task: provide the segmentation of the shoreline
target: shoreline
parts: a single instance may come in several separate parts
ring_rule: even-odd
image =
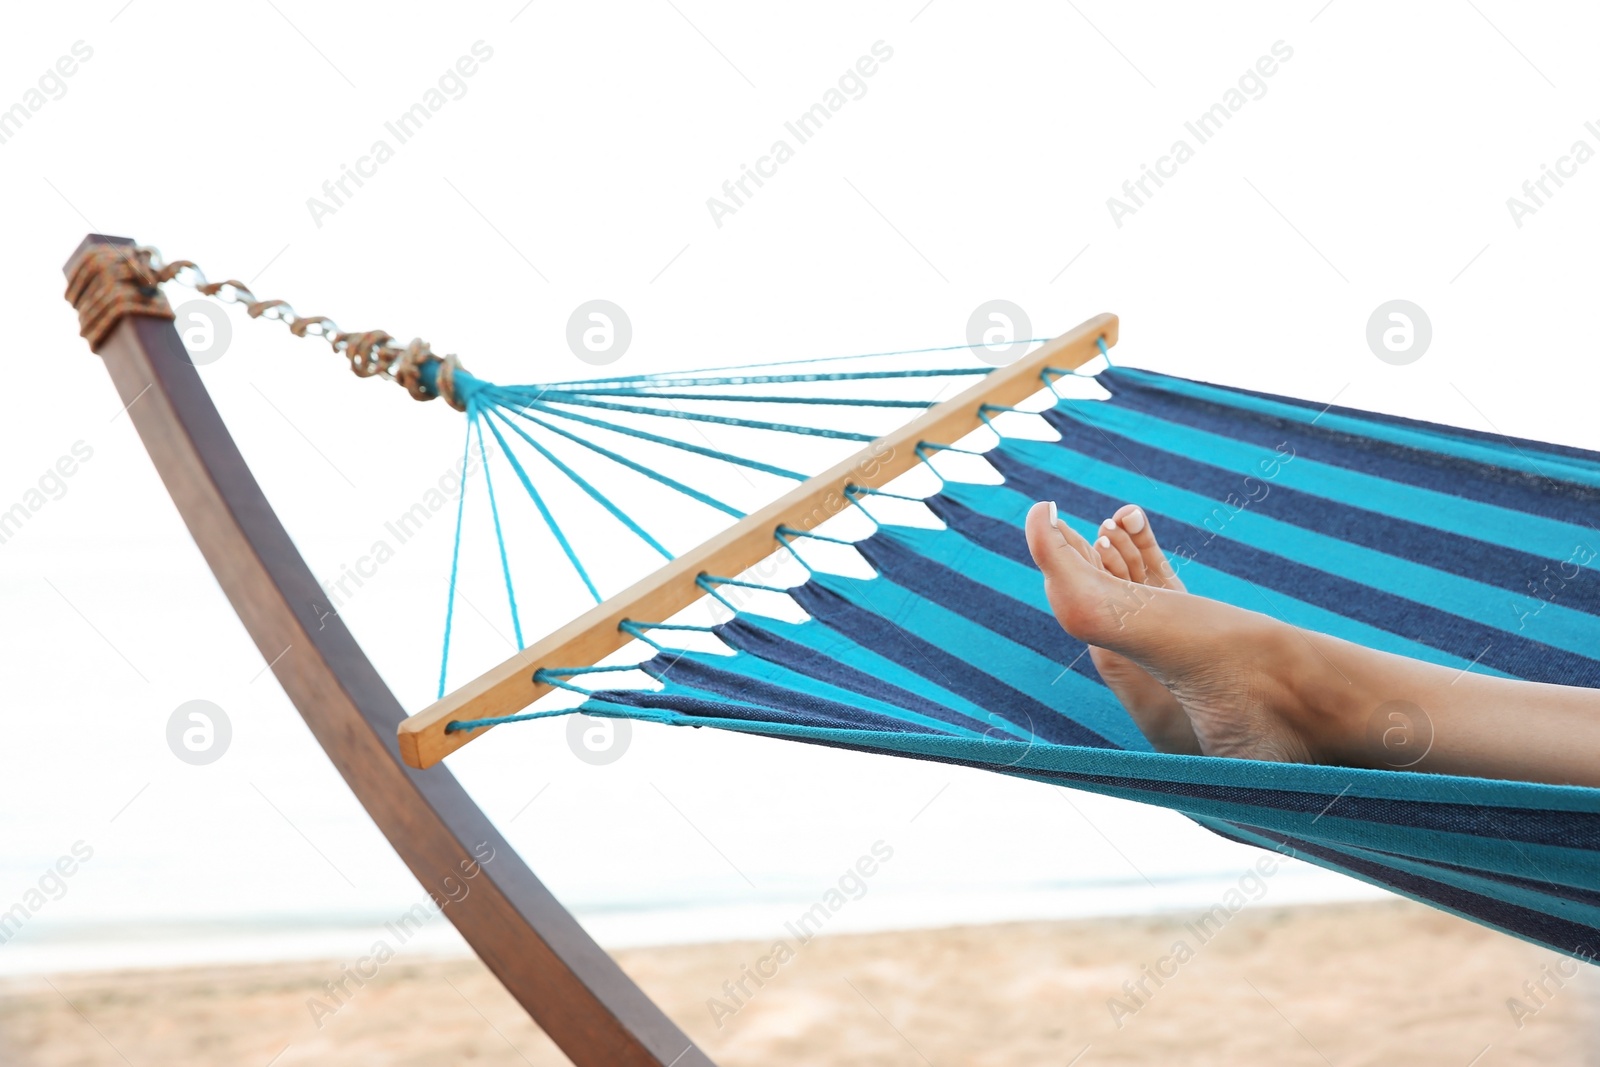
[[[1197,915],[1186,913],[818,935],[775,963],[770,939],[617,949],[621,964],[718,1064],[857,1064],[972,1063],[999,1067],[1039,1063],[1100,1063],[1382,1063],[1501,1064],[1582,1062],[1600,1028],[1600,972],[1585,964],[1561,979],[1561,956],[1414,903],[1394,900],[1330,905],[1246,907],[1203,944],[1185,931]],[[159,1062],[177,1067],[205,1063],[521,1064],[566,1062],[476,959],[404,954],[356,976],[343,961],[301,961],[0,977],[0,1060],[25,1067]],[[1190,953],[1175,962],[1174,944],[1188,937]],[[1530,1009],[1518,1017],[1507,1006],[1514,999]]]
[[[42,973],[106,971],[351,958],[367,953],[380,937],[394,945],[394,913],[316,916],[289,914],[246,919],[224,916],[180,920],[167,915],[69,924],[41,924],[0,946],[0,978]],[[940,887],[922,892],[876,889],[849,900],[826,920],[829,934],[891,933],[950,927],[1204,912],[1240,884],[1238,872],[1220,872],[1185,877],[994,887]],[[573,913],[601,946],[609,951],[775,938],[818,898],[797,891],[757,900],[686,900],[653,906],[573,904]],[[1312,867],[1284,865],[1251,905],[1301,906],[1390,899],[1386,891]],[[435,957],[470,957],[470,949],[447,922],[435,914],[406,940],[403,951]]]

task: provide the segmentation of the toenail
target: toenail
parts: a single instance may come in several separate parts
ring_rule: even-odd
[[[1047,511],[1049,524],[1055,529],[1063,544],[1070,547],[1070,543],[1066,537],[1065,528],[1059,518],[1057,504],[1053,501],[1047,501]]]
[[[1108,549],[1112,548],[1112,545],[1108,538],[1101,536],[1096,542],[1096,546],[1103,549]]]
[[[1102,524],[1102,528],[1108,530],[1114,530],[1116,527],[1116,520],[1113,518],[1107,518]]]
[[[1135,507],[1123,517],[1122,524],[1129,533],[1139,533],[1144,529],[1146,522],[1145,516],[1141,509]]]

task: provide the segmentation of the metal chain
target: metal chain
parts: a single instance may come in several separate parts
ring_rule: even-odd
[[[437,356],[420,337],[403,346],[395,343],[392,335],[379,329],[361,332],[342,332],[331,318],[322,315],[300,316],[288,302],[280,299],[260,300],[246,284],[233,279],[211,283],[198,265],[189,260],[165,261],[157,247],[141,245],[136,251],[147,256],[157,284],[175,282],[224,303],[242,304],[250,317],[282,321],[294,336],[325,338],[336,353],[348,359],[352,372],[361,377],[379,376],[399,383],[415,400],[426,401],[441,395],[456,410],[465,410],[454,394],[454,373],[461,369],[456,355]],[[420,369],[429,362],[437,362],[436,392],[424,386]]]

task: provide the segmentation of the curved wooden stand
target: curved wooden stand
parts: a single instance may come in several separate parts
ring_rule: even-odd
[[[326,597],[259,488],[202,383],[171,320],[134,311],[125,314],[97,348],[158,471],[209,565],[257,646],[317,740],[392,846],[482,960],[573,1062],[584,1067],[711,1067],[712,1062],[618,967],[539,880],[445,767],[412,770],[401,759],[395,732],[406,714],[339,618],[326,610]],[[447,901],[444,887],[481,867],[465,897]],[[129,245],[128,239],[90,235],[84,244]]]

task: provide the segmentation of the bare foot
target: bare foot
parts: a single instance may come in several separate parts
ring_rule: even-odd
[[[1167,563],[1141,510],[1125,505],[1096,533],[1093,545],[1057,519],[1053,502],[1032,507],[1025,527],[1030,550],[1043,575],[1047,598],[1061,626],[1088,645],[1104,678],[1158,750],[1263,760],[1398,769],[1600,787],[1600,689],[1512,679],[1380,651],[1186,592]]]
[[[1131,659],[1109,649],[1090,644],[1088,652],[1102,678],[1158,752],[1201,754],[1202,750],[1188,716],[1174,695],[1157,679]],[[1123,506],[1102,524],[1088,557],[1114,576],[1132,583],[1182,592],[1186,589],[1159,546],[1143,510],[1132,504]],[[1128,604],[1127,610],[1136,610],[1144,601]]]
[[[1029,511],[1026,528],[1030,550],[1044,577],[1048,600],[1064,629],[1096,650],[1097,668],[1104,657],[1109,683],[1158,750],[1291,762],[1315,762],[1327,723],[1325,713],[1301,696],[1329,683],[1325,675],[1338,672],[1300,634],[1278,620],[1185,592],[1164,560],[1147,524],[1129,520],[1138,509],[1122,508],[1111,528],[1101,527],[1110,548],[1094,547],[1056,518],[1054,503],[1045,502]],[[1171,700],[1189,724],[1188,734],[1174,716]],[[1146,678],[1166,689],[1166,700],[1157,695]],[[1114,573],[1119,565],[1130,577]],[[1145,581],[1131,579],[1136,570]]]

